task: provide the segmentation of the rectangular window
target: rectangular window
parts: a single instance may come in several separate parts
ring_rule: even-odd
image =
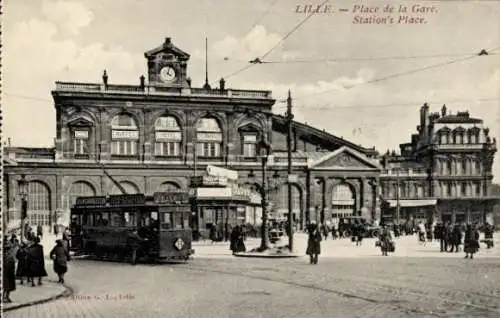
[[[478,182],[476,182],[475,185],[475,192],[476,196],[479,196],[477,197],[481,196],[481,184]]]
[[[156,142],[155,145],[155,155],[158,156],[179,156],[180,154],[180,144],[177,142]]]
[[[137,141],[133,140],[114,140],[112,141],[111,150],[113,155],[119,155],[128,156],[137,155]]]
[[[89,153],[88,150],[88,141],[87,139],[83,139],[75,138],[74,141],[74,146],[73,150],[74,154],[84,155]]]
[[[221,155],[220,144],[218,143],[208,142],[204,142],[202,143],[197,143],[196,149],[197,151],[197,156],[208,157],[220,157]]]
[[[256,157],[257,153],[257,136],[258,135],[254,134],[243,135],[243,156],[246,157]]]

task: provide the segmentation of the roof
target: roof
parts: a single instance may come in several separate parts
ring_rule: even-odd
[[[434,121],[436,123],[483,123],[483,120],[476,118],[474,118],[468,117],[468,113],[467,115],[460,115],[454,114],[456,115],[447,115],[443,117],[439,118]]]
[[[167,37],[162,45],[148,51],[144,53],[145,57],[148,58],[158,53],[166,51],[171,52],[178,56],[182,58],[189,59],[190,55],[177,47],[173,44],[172,45],[171,38]]]
[[[373,148],[366,148],[359,145],[353,143],[343,138],[339,137],[306,124],[295,121],[292,122],[293,127],[299,130],[307,132],[315,136],[324,140],[335,144],[344,145],[350,148],[360,152],[364,154],[373,154],[377,151]],[[286,120],[287,120],[284,116],[276,114],[272,114],[273,123],[283,124],[282,125],[286,124]]]

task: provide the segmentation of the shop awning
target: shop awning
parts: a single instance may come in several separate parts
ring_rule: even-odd
[[[422,199],[420,200],[399,200],[399,206],[402,207],[415,207],[432,206],[437,204],[437,200],[435,199]],[[397,205],[397,200],[387,200],[387,201],[390,205],[390,207],[396,207]]]

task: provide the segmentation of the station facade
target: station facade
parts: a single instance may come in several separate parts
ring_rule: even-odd
[[[138,85],[125,85],[111,84],[105,71],[99,83],[81,83],[57,82],[52,94],[56,111],[56,129],[55,146],[51,148],[5,147],[4,152],[4,218],[8,227],[19,227],[21,212],[20,180],[27,181],[28,223],[49,228],[56,224],[69,225],[70,209],[78,196],[123,194],[109,175],[129,194],[140,193],[147,195],[172,189],[188,189],[191,177],[201,175],[208,165],[237,171],[239,187],[254,191],[262,185],[262,140],[271,145],[266,167],[270,216],[280,218],[288,212],[287,183],[292,183],[292,207],[294,220],[300,228],[309,220],[334,221],[340,216],[360,213],[369,220],[380,219],[380,177],[383,170],[375,148],[366,148],[300,122],[292,121],[292,179],[287,174],[287,137],[288,125],[285,117],[271,113],[275,100],[269,91],[229,89],[222,78],[217,88],[211,88],[207,81],[202,88],[193,88],[187,71],[190,55],[175,46],[168,37],[162,45],[145,53],[148,75],[138,78]],[[203,215],[216,217],[221,193],[228,190],[203,191],[203,206],[214,211]],[[256,206],[251,215],[235,206],[235,211],[246,215],[234,218],[235,222],[259,223],[260,219]]]

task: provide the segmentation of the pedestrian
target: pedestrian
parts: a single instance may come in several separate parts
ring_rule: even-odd
[[[310,264],[317,264],[318,262],[318,256],[320,255],[321,251],[321,245],[322,237],[319,225],[314,224],[316,223],[311,223],[308,230],[308,240],[307,245],[306,254],[310,256]]]
[[[27,271],[28,277],[31,281],[33,287],[35,286],[34,279],[36,277],[38,277],[38,285],[42,285],[42,277],[46,277],[47,273],[45,269],[45,264],[43,247],[40,243],[40,240],[36,237],[35,237],[32,245],[28,248],[27,255],[27,266],[28,270]]]
[[[210,238],[212,245],[216,240],[217,242],[217,233],[216,226],[212,224],[210,227],[209,232],[209,240]]]
[[[41,238],[39,239],[42,240],[43,236],[43,229],[42,225],[38,225],[37,228],[37,237]]]
[[[16,281],[15,264],[15,260],[13,248],[10,243],[6,240],[4,240],[3,247],[3,262],[2,266],[3,282],[2,289],[3,287],[3,299],[2,299],[4,303],[11,303],[10,294],[12,291],[16,290]]]
[[[487,249],[494,247],[493,234],[493,227],[488,223],[487,222],[484,228],[484,234],[485,242],[487,246]]]
[[[327,224],[323,224],[322,227],[324,237],[325,241],[328,237],[329,232],[329,228]]]
[[[331,233],[332,231],[332,239],[335,240],[336,240],[338,236],[337,235],[337,231],[335,225],[336,224],[332,224]]]
[[[473,259],[473,254],[474,254],[478,251],[479,247],[479,233],[476,228],[472,227],[472,225],[468,224],[467,223],[464,239],[464,251],[466,254],[465,258],[468,258],[470,254],[470,259]]]
[[[64,284],[64,276],[68,269],[67,262],[70,261],[70,255],[68,249],[64,245],[63,241],[60,239],[56,241],[56,246],[50,251],[50,256],[53,261],[53,267],[54,271],[59,277],[58,283]]]
[[[69,254],[70,248],[70,239],[68,231],[67,230],[63,232],[62,239],[63,246],[67,249],[67,250]]]
[[[20,284],[23,285],[24,281],[24,279],[28,277],[27,258],[27,246],[24,242],[22,243],[21,243],[19,248],[16,253],[17,264],[16,275],[17,278],[20,279]]]
[[[381,231],[379,238],[379,243],[382,253],[383,256],[388,256],[388,252],[394,250],[393,247],[393,243],[391,235],[389,229],[384,225]]]
[[[365,233],[363,224],[359,222],[358,222],[356,226],[354,227],[358,228],[356,230],[356,246],[360,246],[362,245],[362,241]]]
[[[446,238],[446,227],[441,222],[436,225],[436,231],[437,235],[435,236],[439,239],[440,245],[440,252],[445,252],[447,247]]]
[[[230,251],[231,249],[233,255],[237,254],[236,253],[245,251],[245,249],[242,237],[240,226],[236,225],[238,226],[235,226],[231,233],[230,238]],[[242,245],[243,242],[243,247]]]
[[[452,232],[451,239],[452,246],[450,252],[453,252],[454,249],[456,253],[457,252],[459,251],[459,247],[461,244],[462,238],[462,234],[461,229],[459,224],[456,224],[453,228]]]

